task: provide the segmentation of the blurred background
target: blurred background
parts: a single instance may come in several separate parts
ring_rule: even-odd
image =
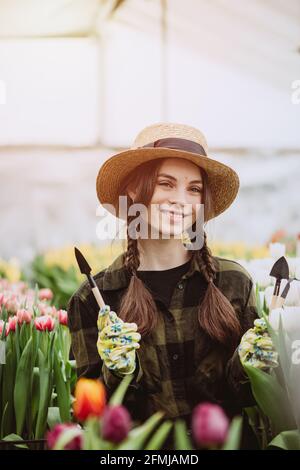
[[[297,240],[300,229],[299,183],[300,177],[300,79],[300,0],[102,0],[0,0],[0,196],[1,224],[0,267],[7,277],[18,278],[21,272],[34,268],[42,285],[54,288],[43,270],[44,262],[66,271],[73,262],[73,245],[84,246],[93,267],[103,268],[115,255],[105,250],[112,240],[100,240],[96,234],[98,202],[95,187],[96,174],[105,160],[116,152],[130,147],[137,133],[145,126],[162,121],[179,122],[198,127],[207,137],[210,155],[233,167],[240,176],[241,185],[238,197],[230,209],[209,223],[208,236],[215,253],[239,259],[268,256],[269,241],[284,243],[288,254],[297,255]],[[75,286],[71,283],[66,291],[68,296]],[[67,283],[64,271],[60,283]]]

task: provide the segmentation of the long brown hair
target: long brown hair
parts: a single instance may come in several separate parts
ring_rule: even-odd
[[[201,271],[208,284],[205,295],[198,308],[198,317],[199,325],[212,340],[220,344],[230,351],[233,351],[239,342],[241,334],[241,327],[235,311],[232,305],[214,283],[216,268],[213,257],[207,243],[207,235],[203,229],[203,245],[201,249],[195,250],[190,250],[192,257],[197,257]],[[127,215],[127,249],[125,255],[125,266],[131,277],[129,285],[121,300],[119,317],[128,322],[135,322],[138,326],[138,330],[142,336],[148,335],[157,326],[157,309],[154,299],[142,280],[138,278],[137,272],[140,262],[140,258],[137,240],[130,237],[128,228],[131,221],[136,217]],[[152,198],[157,180],[159,169],[164,159],[157,159],[145,163],[136,168],[123,182],[120,194],[127,196],[128,209],[133,202],[128,193],[128,188],[135,188],[136,192],[135,203],[141,203],[148,207]],[[212,212],[213,206],[207,175],[204,169],[200,168],[203,182],[204,210],[204,226]],[[192,228],[195,230],[195,222]]]

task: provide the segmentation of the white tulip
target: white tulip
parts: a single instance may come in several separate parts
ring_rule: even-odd
[[[289,334],[293,334],[293,337],[298,336],[300,339],[300,306],[296,307],[289,307],[277,308],[272,310],[269,315],[269,321],[271,325],[274,330],[278,330],[279,326],[279,320],[281,317],[282,325],[283,329]]]
[[[266,305],[267,305],[269,309],[270,306],[272,297],[274,289],[274,287],[272,286],[270,286],[266,288],[264,292],[266,301]]]
[[[295,280],[290,283],[290,288],[285,301],[284,304],[287,306],[294,306],[296,307],[300,305],[300,281],[295,281]],[[287,281],[284,280],[286,285]]]
[[[258,284],[261,288],[265,288],[271,285],[271,279],[268,271],[261,269],[257,269],[255,270],[251,270],[250,272],[255,283],[259,283]]]

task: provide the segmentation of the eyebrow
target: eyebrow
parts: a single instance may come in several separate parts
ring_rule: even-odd
[[[177,180],[174,176],[163,173],[161,173],[157,176],[160,177],[166,177],[174,181],[178,181]],[[190,184],[203,184],[203,181],[201,180],[193,180],[188,183]]]

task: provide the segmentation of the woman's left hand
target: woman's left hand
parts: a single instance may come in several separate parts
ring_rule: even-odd
[[[261,318],[254,321],[254,328],[249,329],[243,336],[238,349],[238,353],[242,364],[249,365],[265,371],[267,371],[278,366],[278,354],[274,347],[272,340],[268,332],[266,323],[264,319]]]

